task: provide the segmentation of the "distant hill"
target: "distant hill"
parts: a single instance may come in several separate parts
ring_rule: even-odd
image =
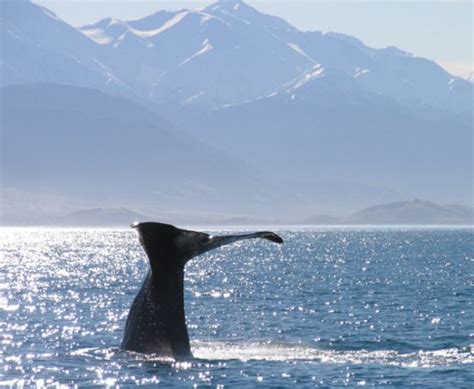
[[[35,84],[31,85],[10,85],[0,89],[2,105],[1,132],[2,212],[6,221],[16,223],[43,220],[68,210],[119,207],[147,209],[160,214],[182,214],[179,220],[224,220],[237,215],[248,215],[259,220],[281,218],[288,220],[292,215],[307,214],[307,209],[314,209],[313,203],[321,203],[328,212],[343,205],[346,211],[377,202],[400,199],[398,193],[381,185],[371,185],[355,182],[302,182],[266,163],[248,164],[249,155],[237,151],[230,154],[204,142],[194,133],[186,133],[143,105],[126,98],[109,95],[95,89],[53,84]],[[351,199],[347,199],[346,192],[351,192]],[[48,199],[61,198],[61,205],[55,200]]]
[[[324,214],[320,214],[318,215],[314,215],[301,220],[298,224],[311,225],[329,225],[342,224],[345,222],[342,218]]]
[[[174,113],[168,107],[161,112],[165,117],[192,133],[194,128],[199,128],[199,134],[207,141],[232,154],[245,154],[248,162],[256,166],[270,165],[274,168],[269,172],[279,181],[282,176],[308,183],[313,183],[312,193],[323,190],[321,183],[338,180],[347,183],[343,191],[346,202],[353,201],[358,182],[377,185],[407,194],[404,198],[428,198],[441,203],[451,201],[470,202],[472,198],[472,148],[473,126],[470,115],[452,115],[436,109],[415,110],[383,96],[361,95],[359,88],[346,88],[328,75],[324,80],[316,78],[292,93],[283,93],[244,104],[222,108],[204,114],[185,107]],[[329,198],[342,195],[335,185],[330,191]],[[354,205],[351,209],[376,203],[376,199],[372,198],[364,204]],[[380,203],[396,200],[380,198]],[[315,204],[322,199],[314,197]]]
[[[474,221],[474,211],[472,207],[456,205],[441,205],[426,201],[414,200],[415,201],[396,202],[374,206],[362,210],[355,213],[343,221],[347,223],[352,224],[449,224],[464,224],[471,225]]]
[[[338,217],[327,215],[316,215],[295,221],[277,217],[271,218],[263,218],[243,216],[239,217],[225,217],[217,215],[202,214],[191,217],[181,214],[161,214],[150,217],[123,207],[117,208],[104,208],[84,209],[58,216],[32,220],[27,223],[12,220],[6,225],[47,225],[67,227],[71,226],[90,227],[120,227],[127,228],[133,221],[154,221],[181,225],[196,224],[201,225],[224,226],[289,225],[293,224],[300,225],[474,225],[474,208],[468,206],[456,204],[448,205],[441,205],[428,201],[414,200],[388,203],[369,207],[354,213],[347,217]]]
[[[128,227],[132,222],[137,221],[143,222],[151,220],[151,218],[124,208],[112,209],[107,209],[99,208],[95,209],[85,210],[74,212],[58,218],[53,221],[53,224],[64,226],[107,226]]]
[[[179,210],[190,212],[204,208],[211,212],[231,210],[244,204],[257,208],[256,196],[261,187],[255,171],[249,168],[245,163],[203,143],[195,137],[184,133],[168,122],[142,105],[122,97],[111,96],[94,89],[52,84],[37,84],[33,85],[11,85],[0,89],[2,105],[1,126],[1,157],[2,191],[13,188],[18,192],[41,194],[54,194],[88,203],[90,208],[101,207],[106,208],[121,204],[142,207],[146,206],[159,211]],[[18,195],[5,200],[18,202]],[[3,207],[10,208],[6,202]]]

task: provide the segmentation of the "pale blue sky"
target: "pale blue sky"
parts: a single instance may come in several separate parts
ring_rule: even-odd
[[[453,0],[435,1],[420,0],[414,1],[400,0],[396,1],[318,0],[248,0],[248,4],[263,12],[282,17],[301,30],[316,30],[340,32],[356,36],[368,45],[374,47],[396,46],[415,55],[433,59],[454,74],[466,76],[473,71],[473,2]],[[108,16],[124,20],[140,18],[162,9],[176,10],[182,8],[199,9],[216,1],[212,1],[106,0],[33,0],[37,3],[47,7],[68,22],[76,26],[91,23]]]

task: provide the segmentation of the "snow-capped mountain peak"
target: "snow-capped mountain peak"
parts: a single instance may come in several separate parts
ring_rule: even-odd
[[[196,21],[203,27],[209,21],[213,20],[226,24],[223,20],[215,16],[203,11],[195,11],[184,9],[175,12],[161,11],[142,19],[124,22],[116,19],[108,18],[102,20],[94,24],[81,27],[80,31],[100,45],[109,45],[117,47],[120,40],[123,40],[124,34],[128,34],[141,38],[146,41],[147,47],[153,47],[153,40],[161,34],[174,28],[178,28],[185,22],[192,23]]]
[[[155,29],[154,29],[147,31],[143,31],[137,32],[143,37],[153,37],[171,28],[182,21],[185,17],[189,15],[190,11],[185,10],[181,10],[168,20],[162,25]],[[136,32],[139,30],[135,30]]]
[[[221,0],[205,8],[206,10],[224,12],[224,11],[229,12],[242,12],[242,10],[250,9],[254,10],[254,9],[243,2],[244,1],[238,0]]]
[[[265,14],[239,0],[222,0],[201,10],[159,11],[141,19],[125,21],[107,18],[76,30],[46,9],[27,1],[2,1],[2,42],[3,56],[1,64],[5,83],[21,82],[31,79],[49,81],[64,73],[64,80],[76,79],[77,67],[85,67],[84,74],[94,74],[80,79],[80,84],[100,85],[110,92],[111,85],[125,85],[141,97],[160,103],[170,101],[185,104],[199,96],[200,103],[216,107],[228,104],[240,104],[293,87],[309,89],[309,85],[328,85],[327,90],[359,88],[373,94],[389,96],[402,103],[430,105],[463,112],[473,107],[468,97],[473,83],[461,80],[448,84],[453,77],[433,62],[422,58],[418,58],[394,47],[379,49],[370,48],[356,38],[344,34],[299,31],[281,18]],[[33,69],[24,62],[19,66],[8,58],[9,54],[30,52],[31,57],[38,56],[39,49],[42,64],[51,52],[64,59],[51,65],[52,69]],[[63,63],[74,63],[75,72],[68,72]]]
[[[132,32],[132,30],[128,24],[119,20],[111,18],[107,18],[100,21],[94,25],[85,26],[80,29],[82,33],[91,39],[95,42],[100,45],[105,45],[110,44],[118,40],[123,39],[124,34],[128,32]]]
[[[255,8],[250,6],[241,0],[221,0],[216,3],[206,7],[203,11],[215,16],[221,18],[230,24],[244,25],[262,28],[266,30],[275,32],[280,31],[297,31],[295,28],[282,19],[278,17],[262,13]]]

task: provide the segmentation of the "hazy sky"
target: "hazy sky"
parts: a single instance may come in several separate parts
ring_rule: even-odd
[[[400,0],[396,1],[384,0],[375,1],[339,0],[248,0],[248,4],[263,12],[282,17],[301,30],[316,30],[340,32],[356,36],[369,46],[375,47],[396,46],[417,56],[422,56],[434,60],[455,74],[466,76],[473,71],[473,2],[453,0],[435,1],[422,0],[414,1]],[[124,20],[140,18],[162,9],[176,10],[182,8],[199,9],[216,1],[104,0],[33,0],[37,3],[49,8],[66,21],[76,26],[91,23],[108,16]]]

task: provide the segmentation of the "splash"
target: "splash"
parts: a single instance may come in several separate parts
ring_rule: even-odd
[[[253,360],[286,361],[290,360],[311,361],[333,364],[375,364],[397,366],[409,368],[429,368],[439,366],[448,366],[462,364],[474,363],[474,351],[472,345],[460,348],[450,348],[431,351],[419,351],[411,353],[403,353],[393,350],[349,350],[351,351],[320,349],[291,344],[273,343],[242,343],[220,342],[207,342],[195,341],[192,346],[193,353],[196,358],[211,360],[234,360],[249,361]]]

